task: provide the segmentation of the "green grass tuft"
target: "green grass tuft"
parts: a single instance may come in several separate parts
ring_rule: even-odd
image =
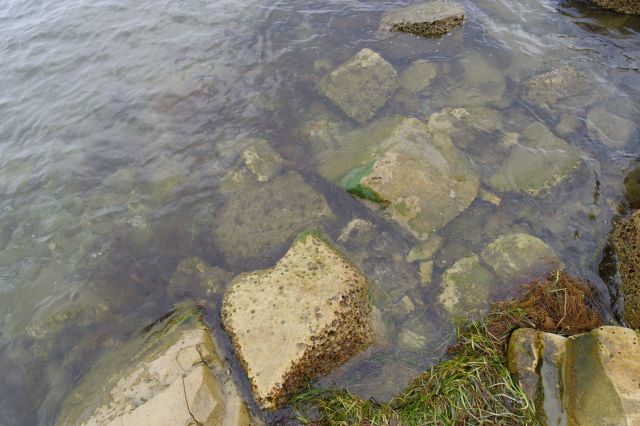
[[[389,402],[381,404],[355,396],[346,391],[310,389],[298,395],[291,403],[303,424],[323,425],[447,425],[480,424],[505,425],[520,424],[535,424],[535,410],[524,393],[509,373],[503,349],[504,336],[493,336],[482,322],[471,322],[458,334],[458,342],[450,349],[451,355],[448,359],[415,378],[404,392]]]

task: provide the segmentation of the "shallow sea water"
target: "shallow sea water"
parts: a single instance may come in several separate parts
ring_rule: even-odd
[[[530,77],[564,65],[573,65],[597,83],[596,105],[640,123],[640,18],[600,11],[581,1],[495,0],[462,1],[468,13],[464,27],[443,38],[425,39],[402,34],[380,34],[377,29],[381,13],[408,2],[340,0],[326,1],[91,1],[9,0],[0,6],[0,288],[0,425],[52,424],[64,398],[98,357],[136,334],[182,299],[199,296],[196,290],[168,291],[170,278],[179,262],[195,255],[234,274],[271,265],[286,251],[286,244],[258,260],[243,263],[229,258],[211,231],[218,225],[215,212],[226,201],[219,184],[251,140],[265,139],[314,190],[325,197],[335,217],[323,229],[334,242],[354,217],[371,221],[376,237],[338,243],[371,281],[375,303],[391,337],[387,345],[373,347],[319,383],[344,387],[363,396],[384,400],[401,390],[414,375],[433,364],[445,351],[456,326],[438,303],[440,273],[506,232],[523,232],[539,237],[552,247],[570,272],[591,280],[612,317],[616,316],[616,291],[597,276],[613,218],[624,208],[622,179],[636,164],[640,141],[637,129],[626,146],[613,150],[594,139],[585,129],[585,105],[569,105],[562,111],[578,118],[578,129],[564,140],[581,150],[584,166],[541,198],[500,192],[500,206],[479,199],[438,233],[444,241],[434,258],[433,285],[419,286],[419,265],[404,260],[416,241],[396,225],[319,175],[313,150],[300,138],[299,127],[316,114],[331,113],[347,126],[358,126],[313,90],[317,81],[333,66],[339,65],[365,46],[377,51],[399,71],[418,59],[438,64],[438,74],[427,91],[412,99],[393,98],[372,120],[397,113],[423,119],[445,107],[492,104],[507,123],[541,121],[553,130],[560,119],[558,112],[535,108],[520,97],[522,83]],[[466,152],[482,177],[497,166],[486,154],[499,135],[488,133]],[[405,329],[426,337],[420,349],[408,348],[397,340]],[[217,331],[219,295],[205,303],[209,323]],[[495,100],[495,74],[506,83],[504,99]],[[490,294],[493,301],[511,295],[518,289],[510,286]],[[415,307],[409,314],[398,304],[407,295]]]

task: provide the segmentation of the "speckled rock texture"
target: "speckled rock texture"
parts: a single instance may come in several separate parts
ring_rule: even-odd
[[[225,296],[222,312],[223,326],[230,336],[236,353],[252,385],[256,400],[263,408],[274,409],[287,402],[289,396],[300,390],[310,381],[327,373],[370,345],[374,335],[371,323],[367,281],[359,271],[320,237],[312,232],[299,236],[285,255],[273,268],[243,274],[235,278]]]
[[[640,2],[637,0],[589,0],[594,4],[602,8],[614,11],[620,13],[634,15],[640,15]]]
[[[530,329],[518,329],[510,337],[508,352],[508,363],[510,371],[515,374],[524,391],[535,404],[538,418],[542,424],[555,425],[636,425],[640,420],[640,364],[639,335],[633,330],[621,327],[604,326],[590,332],[567,338]]]
[[[621,279],[620,291],[622,292],[624,299],[624,313],[625,319],[629,325],[634,328],[640,328],[640,215],[640,211],[636,211],[629,219],[620,221],[615,224],[612,236],[612,242],[618,258],[618,267]]]
[[[219,355],[210,332],[200,320],[198,311],[192,308],[177,311],[152,327],[140,338],[135,339],[113,353],[108,353],[99,360],[78,386],[68,397],[57,419],[57,425],[113,425],[123,426],[156,425],[177,426],[198,425],[243,426],[263,423],[252,417]]]
[[[592,90],[591,82],[587,76],[576,68],[566,65],[532,77],[523,84],[522,96],[525,100],[542,108],[549,109],[553,109],[560,104],[564,104],[568,103],[574,106],[584,107],[586,103],[596,100],[591,95]]]
[[[343,64],[323,78],[316,87],[318,93],[328,98],[338,106],[345,114],[359,122],[367,122],[385,104],[397,86],[397,73],[393,66],[377,53],[365,47]]]
[[[384,31],[390,31],[403,32],[425,37],[442,35],[463,24],[465,13],[464,8],[460,4],[452,2],[431,1],[389,11],[384,14],[381,20],[380,29]]]

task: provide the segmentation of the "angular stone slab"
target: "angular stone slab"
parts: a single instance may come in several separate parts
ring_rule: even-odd
[[[464,8],[460,4],[452,2],[431,1],[424,3],[418,4],[386,12],[381,19],[380,30],[387,31],[403,32],[426,37],[442,35],[463,24],[465,13]]]
[[[273,268],[239,275],[231,284],[224,300],[222,312],[223,326],[230,336],[236,353],[252,385],[256,400],[263,408],[274,409],[285,403],[290,396],[308,383],[343,363],[372,343],[373,333],[367,296],[368,288],[365,277],[352,265],[318,236],[310,233],[299,236],[284,257]]]
[[[57,421],[58,426],[70,424],[128,426],[150,425],[183,426],[198,424],[210,426],[215,425],[244,426],[262,424],[251,416],[235,385],[218,353],[210,332],[200,320],[198,310],[193,309],[180,309],[150,329],[148,334],[130,342],[114,353],[109,353],[101,358],[73,392],[67,397]]]
[[[633,330],[621,327],[604,326],[590,332],[567,338],[531,329],[515,330],[509,340],[508,361],[509,369],[517,378],[523,389],[536,405],[537,415],[542,424],[611,425],[636,425],[640,420],[640,340],[638,334]]]
[[[543,123],[533,123],[526,128],[519,139],[519,143],[515,144],[511,149],[509,156],[499,169],[489,179],[488,183],[497,191],[504,191],[523,192],[536,197],[569,177],[571,173],[579,167],[582,162],[580,151],[554,135]]]
[[[522,91],[522,96],[525,100],[542,108],[551,109],[555,108],[558,104],[567,101],[575,103],[580,101],[582,97],[587,96],[591,88],[591,82],[585,74],[571,66],[563,66],[541,74],[532,77],[524,83]],[[584,102],[581,104],[576,104],[584,107]]]
[[[601,108],[591,108],[587,116],[586,122],[589,135],[606,146],[615,149],[621,149],[625,147],[631,139],[638,127],[634,122],[615,114],[609,112]]]
[[[381,143],[380,151],[365,165],[353,169],[341,180],[341,185],[354,195],[388,206],[385,213],[419,239],[424,240],[467,208],[475,198],[478,192],[479,182],[467,159],[453,144],[447,135],[436,133],[432,133],[424,123],[414,118],[404,118],[397,126],[386,140]]]
[[[385,104],[397,86],[397,73],[393,66],[378,54],[370,49],[366,48],[361,50],[346,62],[325,77],[318,83],[316,90],[322,95],[328,98],[339,107],[350,117],[360,122],[366,122]]]

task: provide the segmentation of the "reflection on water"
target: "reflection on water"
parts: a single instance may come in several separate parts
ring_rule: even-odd
[[[441,355],[455,324],[440,302],[443,273],[463,259],[480,254],[501,235],[529,234],[543,240],[571,271],[593,280],[608,301],[608,291],[596,274],[612,218],[622,202],[623,180],[637,154],[640,86],[640,19],[597,10],[580,1],[463,1],[467,14],[466,26],[441,39],[424,39],[400,34],[382,35],[376,31],[382,11],[398,6],[393,2],[360,2],[353,0],[244,2],[224,1],[86,2],[32,0],[0,4],[0,84],[0,331],[0,424],[51,424],[63,398],[100,354],[119,345],[188,294],[201,298],[201,289],[168,291],[171,276],[180,262],[195,255],[224,271],[223,277],[272,264],[285,250],[292,237],[276,204],[288,202],[281,192],[295,186],[303,206],[326,204],[331,211],[297,218],[296,227],[322,226],[371,280],[374,314],[382,329],[377,346],[322,381],[380,399],[388,398]],[[347,142],[365,146],[382,133],[395,114],[427,121],[432,114],[449,107],[467,107],[476,121],[462,126],[452,138],[483,182],[475,202],[439,232],[437,245],[420,244],[399,226],[336,186],[323,172],[330,155]],[[417,60],[429,66],[415,67],[407,82],[366,125],[355,123],[314,90],[319,79],[364,47],[375,50],[401,74]],[[514,154],[512,148],[536,121],[580,152],[581,166],[543,195],[496,190],[487,183]],[[263,138],[281,160],[275,181],[262,190],[228,185],[228,175],[243,149]],[[569,65],[586,77],[588,87],[540,102],[526,88],[532,77]],[[226,241],[229,230],[240,229],[242,238],[252,238],[252,227],[261,230],[260,254],[244,256],[233,248],[251,246],[251,241]],[[517,290],[502,284],[485,295],[493,301]],[[215,325],[219,291],[209,301],[210,321]]]

